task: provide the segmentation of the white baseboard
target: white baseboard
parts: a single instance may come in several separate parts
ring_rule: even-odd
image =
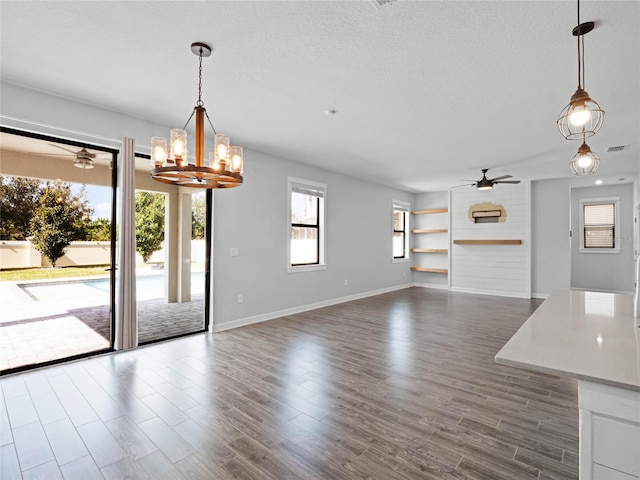
[[[332,299],[314,303],[281,310],[230,321],[214,325],[212,330],[214,333],[257,323],[299,313],[338,304],[395,291],[412,287],[414,284],[405,284],[386,288]]]
[[[548,298],[550,294],[546,293],[541,293],[535,292],[531,294],[531,297],[537,299],[544,299]]]
[[[498,296],[514,298],[519,298],[530,299],[532,295],[519,292],[512,292],[498,291],[486,290],[474,289],[455,287],[451,287],[449,291],[464,293],[468,293],[484,295]]]
[[[438,289],[449,290],[449,286],[445,284],[438,284],[418,283],[413,283],[414,287]]]

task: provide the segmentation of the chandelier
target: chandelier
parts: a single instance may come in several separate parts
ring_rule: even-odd
[[[240,186],[243,181],[243,152],[240,146],[230,146],[228,135],[218,134],[213,126],[202,101],[202,59],[211,55],[213,49],[208,45],[197,41],[191,45],[191,51],[199,57],[199,70],[198,99],[194,108],[184,127],[180,129],[175,128],[170,130],[170,141],[168,149],[166,138],[158,137],[151,137],[151,160],[152,168],[151,175],[154,180],[165,183],[188,187],[212,189],[217,188],[230,188]],[[195,138],[195,163],[189,163],[187,144],[187,133],[185,129],[195,114],[196,123]],[[208,162],[205,162],[205,152],[204,145],[205,139],[204,128],[205,116],[215,136],[214,150],[208,154]]]
[[[557,124],[562,135],[567,139],[578,140],[590,137],[596,134],[602,125],[604,116],[604,112],[596,101],[592,99],[588,93],[583,89],[585,82],[584,51],[584,36],[591,31],[595,27],[595,23],[591,21],[580,24],[580,0],[577,0],[577,16],[578,22],[577,26],[573,28],[572,34],[577,37],[578,51],[578,85],[577,89],[570,99],[570,103],[562,110],[557,120]]]

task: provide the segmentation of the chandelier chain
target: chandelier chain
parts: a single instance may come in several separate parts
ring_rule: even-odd
[[[201,101],[202,89],[202,58],[203,50],[201,46],[200,48],[199,61],[199,77],[198,94],[198,98],[197,105],[199,106],[203,106],[204,104],[202,100]]]

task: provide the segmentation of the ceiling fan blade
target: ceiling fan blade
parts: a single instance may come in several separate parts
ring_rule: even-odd
[[[508,181],[495,181],[492,183],[499,184],[518,184],[522,181],[516,180],[510,181],[506,180]]]
[[[503,175],[495,178],[489,180],[491,181],[495,181],[504,179],[508,178],[512,178],[512,175]]]
[[[48,153],[30,152],[26,152],[31,155],[44,156],[56,156],[73,157],[75,158],[76,157],[75,152],[73,155],[67,154],[52,154]]]
[[[56,144],[49,143],[49,145],[50,145],[57,148],[64,150],[73,154],[74,155],[78,154],[77,153],[76,151],[72,150],[69,149]]]
[[[458,185],[456,186],[450,187],[451,189],[470,186],[474,186],[477,184],[475,183],[471,183],[469,184]]]

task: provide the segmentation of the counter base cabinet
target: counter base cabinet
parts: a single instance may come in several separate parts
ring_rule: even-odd
[[[640,392],[622,389],[580,380],[578,384],[578,395],[580,414],[580,480],[627,480],[640,479]]]

